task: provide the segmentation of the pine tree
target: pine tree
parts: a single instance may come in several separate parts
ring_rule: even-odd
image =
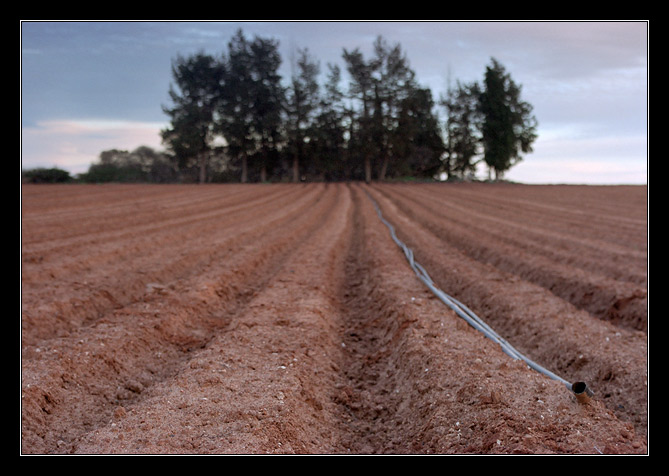
[[[489,168],[494,171],[496,180],[500,178],[506,171],[521,160],[521,153],[527,153],[532,151],[532,144],[537,136],[536,131],[537,123],[535,118],[531,114],[533,106],[520,100],[521,87],[514,82],[501,64],[493,58],[490,66],[487,67],[484,79],[484,88],[480,96],[480,109],[482,116],[482,140],[484,151],[484,159]]]
[[[278,50],[278,44],[277,40],[255,37],[250,45],[251,53],[251,94],[253,135],[256,145],[256,165],[260,171],[260,181],[265,182],[268,178],[268,171],[278,159],[279,150],[283,139],[282,131],[283,121],[282,114],[285,97],[285,90],[282,84],[282,79],[278,71],[281,64],[281,57]]]
[[[253,114],[252,105],[249,100],[252,86],[251,69],[251,52],[249,43],[240,29],[228,44],[227,57],[223,57],[224,70],[222,87],[219,91],[219,98],[217,116],[217,127],[222,134],[227,144],[227,150],[233,161],[241,170],[241,182],[245,184],[248,180],[248,163],[249,157],[254,151],[254,144],[252,138],[252,128]]]
[[[417,97],[418,87],[415,82],[415,73],[409,66],[408,59],[398,43],[390,47],[382,37],[378,37],[374,44],[375,55],[374,62],[379,66],[375,77],[374,126],[374,136],[376,148],[376,152],[380,158],[378,177],[379,181],[384,181],[391,168],[397,169],[402,167],[401,161],[402,157],[394,150],[393,145],[398,134],[401,109]]]
[[[285,90],[281,84],[281,77],[278,72],[281,62],[277,41],[255,37],[251,42],[244,37],[242,30],[238,31],[228,44],[228,54],[224,61],[225,66],[224,79],[219,94],[219,107],[217,112],[218,126],[226,141],[228,152],[241,167],[241,182],[247,182],[251,166],[260,173],[260,181],[266,181],[268,172],[278,154],[278,149],[282,140],[282,114]]]
[[[351,52],[344,49],[343,57],[346,63],[347,70],[351,78],[349,89],[349,98],[357,104],[359,109],[355,115],[351,115],[351,120],[349,126],[349,154],[362,159],[364,171],[364,178],[367,183],[371,182],[372,176],[372,162],[375,150],[374,149],[372,129],[372,116],[374,108],[375,90],[373,75],[378,66],[372,61],[366,63],[360,50],[357,48]],[[352,168],[356,165],[349,163]]]
[[[207,166],[212,153],[215,135],[214,122],[214,113],[216,106],[216,97],[221,77],[220,66],[213,57],[202,53],[185,58],[180,56],[173,62],[172,73],[176,84],[170,86],[169,94],[174,104],[172,107],[162,107],[171,120],[170,126],[161,132],[163,141],[176,156],[180,170],[195,162],[199,168],[199,183],[205,182]]]
[[[463,84],[458,81],[455,88],[449,87],[446,98],[442,99],[441,103],[446,108],[447,116],[446,122],[447,144],[447,153],[445,169],[449,175],[455,175],[462,178],[475,169],[474,157],[479,153],[480,140],[479,133],[481,126],[481,121],[479,109],[480,89],[478,83]]]
[[[304,166],[305,156],[305,147],[310,140],[310,136],[314,134],[314,115],[318,107],[319,97],[319,88],[317,78],[320,71],[319,65],[310,57],[307,49],[298,51],[297,68],[297,73],[293,75],[288,92],[286,112],[287,112],[288,146],[292,154],[292,180],[297,183],[300,179],[300,161]]]
[[[365,181],[370,182],[372,178],[372,170],[378,168],[378,179],[384,180],[392,161],[397,158],[392,149],[392,138],[398,126],[399,108],[402,100],[409,96],[415,87],[415,74],[410,68],[406,56],[398,43],[390,47],[380,35],[374,43],[374,56],[366,61],[359,49],[349,52],[345,50],[343,55],[351,80],[349,91],[351,99],[358,103],[359,108],[351,138],[352,151],[363,158]]]
[[[315,121],[313,133],[309,148],[311,156],[310,161],[312,168],[311,172],[321,180],[332,179],[341,180],[349,178],[346,157],[346,129],[345,124],[346,110],[343,103],[343,93],[339,86],[341,79],[341,70],[337,65],[328,64],[328,72]]]
[[[397,127],[393,135],[393,153],[396,157],[394,175],[407,175],[431,178],[435,177],[442,167],[442,156],[445,151],[445,146],[439,128],[438,117],[433,113],[434,105],[431,91],[426,88],[413,88],[407,96],[401,100]]]

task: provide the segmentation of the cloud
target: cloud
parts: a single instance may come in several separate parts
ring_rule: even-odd
[[[102,151],[112,149],[132,150],[143,145],[159,150],[161,147],[160,130],[167,125],[151,122],[105,120],[46,120],[37,122],[35,126],[23,127],[21,159],[23,169],[42,167],[58,167],[75,174],[87,171],[90,164],[97,161]]]
[[[602,184],[647,184],[648,165],[647,154],[647,138],[646,134],[608,135],[590,130],[586,127],[572,126],[549,130],[539,137],[534,145],[534,152],[526,156],[524,160],[510,170],[506,178],[527,183],[579,183]]]
[[[552,159],[532,160],[528,158],[509,172],[505,177],[510,180],[531,184],[559,183],[570,184],[610,185],[631,184],[638,185],[647,183],[647,168],[645,163],[639,160],[619,161],[605,161],[587,158],[577,159]]]
[[[532,104],[539,123],[539,136],[534,152],[510,171],[507,178],[531,182],[605,182],[646,182],[647,163],[648,27],[645,22],[578,22],[436,21],[414,22],[395,21],[217,22],[139,22],[26,22],[22,24],[22,118],[23,122],[22,167],[59,166],[78,174],[98,159],[101,151],[114,148],[130,150],[142,144],[161,149],[159,130],[165,126],[161,106],[169,103],[170,63],[177,53],[186,55],[201,49],[216,55],[226,50],[227,42],[239,27],[249,39],[255,35],[279,39],[285,79],[291,74],[289,61],[296,48],[308,47],[324,70],[329,61],[345,69],[341,51],[358,47],[369,58],[376,35],[382,35],[391,45],[399,41],[422,85],[430,87],[436,101],[450,81],[481,81],[491,57],[498,59],[522,88],[522,98]],[[127,121],[83,120],[88,117],[100,119],[106,116]]]

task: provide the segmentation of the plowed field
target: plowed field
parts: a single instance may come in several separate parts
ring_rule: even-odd
[[[641,186],[552,186],[493,184],[311,184],[22,186],[21,271],[21,454],[264,454],[268,453],[327,454],[647,454],[647,189]],[[464,303],[523,354],[570,382],[585,381],[595,395],[581,403],[566,386],[514,359],[446,306],[418,279],[374,207],[375,203],[440,289]]]

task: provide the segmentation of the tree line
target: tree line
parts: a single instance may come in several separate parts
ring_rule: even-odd
[[[295,60],[291,62],[291,77],[286,85],[279,73],[281,62],[277,41],[259,37],[248,40],[240,29],[227,45],[227,51],[218,57],[202,53],[177,58],[172,65],[173,83],[169,92],[173,104],[163,109],[170,119],[170,126],[162,131],[162,139],[181,169],[197,168],[200,182],[205,182],[217,157],[243,182],[276,178],[280,180],[381,180],[406,176],[432,178],[439,174],[462,177],[472,172],[481,159],[498,178],[530,151],[536,136],[536,124],[531,105],[521,100],[521,89],[494,57],[485,72],[483,83],[458,84],[435,104],[430,89],[420,86],[405,54],[399,44],[390,45],[382,36],[375,39],[372,56],[366,59],[359,49],[343,50],[342,56],[349,79],[347,87],[342,86],[342,72],[338,65],[327,64],[323,84],[319,80],[321,65],[304,49],[298,50]],[[437,105],[444,109],[445,121],[438,120]]]
[[[173,82],[168,92],[172,104],[162,106],[170,122],[160,133],[166,152],[156,152],[145,146],[132,152],[114,150],[101,153],[99,163],[93,165],[82,178],[89,181],[211,182],[216,181],[291,181],[384,180],[402,177],[431,179],[440,176],[464,178],[473,174],[479,162],[484,162],[497,179],[532,150],[537,124],[531,105],[521,99],[521,88],[494,57],[485,70],[483,81],[450,85],[446,94],[435,101],[429,88],[421,87],[400,44],[391,45],[380,35],[374,43],[372,56],[366,58],[359,49],[343,50],[342,57],[349,84],[344,84],[340,66],[327,63],[325,71],[306,48],[298,50],[290,64],[291,75],[286,82],[279,72],[282,61],[277,40],[256,36],[250,40],[240,29],[228,42],[226,51],[217,56],[201,52],[187,56],[177,56],[172,63]]]
[[[98,162],[90,165],[87,172],[73,176],[67,171],[57,167],[48,168],[44,167],[22,170],[22,183],[65,183],[80,182],[103,183],[110,182],[133,183],[178,183],[182,178],[174,164],[173,157],[164,152],[157,151],[147,146],[141,146],[131,151],[116,149],[107,150],[100,153]]]

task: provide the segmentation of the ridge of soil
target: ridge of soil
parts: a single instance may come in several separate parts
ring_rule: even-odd
[[[485,184],[308,184],[177,186],[22,186],[21,453],[33,454],[647,454],[647,316],[645,188],[505,186]],[[441,289],[464,302],[522,352],[570,381],[585,380],[596,395],[582,404],[562,385],[515,361],[445,306],[418,280],[377,215],[370,195]]]

